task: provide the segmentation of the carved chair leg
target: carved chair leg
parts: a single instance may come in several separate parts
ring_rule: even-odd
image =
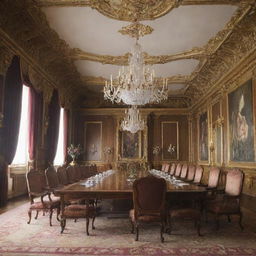
[[[195,220],[195,225],[197,229],[198,236],[202,236],[201,231],[200,233],[201,229],[201,221],[199,220]]]
[[[131,233],[134,234],[134,224],[132,220],[130,218],[131,226]]]
[[[60,208],[58,206],[57,211],[57,216],[56,217],[58,222],[60,222],[60,217],[59,219],[60,212]]]
[[[164,222],[161,222],[160,236],[161,241],[163,244],[164,240],[163,233],[164,233],[164,229],[165,227]]]
[[[36,211],[36,214],[35,219],[39,218],[38,217],[39,211]]]
[[[53,209],[50,209],[49,222],[50,220],[50,226],[52,226],[52,221]]]
[[[64,219],[62,218],[60,222],[61,224],[61,232],[62,234],[64,230],[66,225],[66,219]]]
[[[92,219],[92,228],[94,231],[95,228],[94,223],[96,216],[94,215]]]
[[[139,227],[138,223],[135,222],[136,235],[135,240],[136,241],[138,241],[139,237]]]
[[[244,230],[244,228],[242,224],[243,214],[241,211],[239,214],[240,218],[239,216],[239,225],[242,231]]]
[[[86,220],[86,232],[89,237],[89,217],[87,217]]]
[[[27,223],[28,224],[30,224],[31,220],[32,212],[30,209],[28,212],[29,219]]]

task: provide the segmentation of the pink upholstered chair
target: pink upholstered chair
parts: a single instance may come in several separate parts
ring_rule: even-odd
[[[178,163],[176,168],[174,176],[176,177],[180,177],[182,166],[180,163]]]
[[[189,165],[188,170],[188,174],[186,179],[187,181],[192,182],[193,181],[195,176],[196,168],[194,165]]]
[[[57,168],[57,173],[58,179],[60,184],[64,186],[65,185],[69,184],[68,178],[66,170],[66,167],[65,166],[61,166]]]
[[[215,215],[216,225],[217,230],[219,227],[219,216],[222,215],[227,215],[230,222],[230,215],[239,215],[240,218],[239,221],[240,228],[243,230],[242,221],[242,213],[240,207],[240,197],[242,190],[244,175],[242,171],[238,169],[231,169],[233,170],[229,170],[226,176],[226,182],[225,187],[224,194],[218,194],[215,199],[207,202],[206,208],[206,212],[209,212],[214,214]]]
[[[56,193],[54,192],[58,189],[62,188],[64,186],[60,184],[56,170],[53,166],[48,167],[45,171],[45,174],[47,182],[49,188],[54,195]]]
[[[53,200],[51,199],[49,190],[46,189],[45,184],[45,175],[42,173],[38,171],[31,169],[30,171],[26,173],[26,178],[30,200],[30,206],[28,211],[29,221],[26,223],[30,224],[32,215],[32,211],[36,211],[36,214],[35,219],[37,219],[38,215],[40,211],[44,212],[42,213],[49,212],[49,218],[50,226],[52,226],[52,215],[54,210],[57,210],[57,220],[60,212],[60,201],[58,200]],[[44,199],[47,195],[48,199]]]
[[[174,163],[171,165],[170,171],[170,175],[173,176],[175,172],[176,166]]]
[[[157,178],[153,176],[147,176],[134,181],[133,186],[133,197],[134,209],[130,210],[130,217],[132,225],[132,234],[134,231],[134,226],[136,230],[136,236],[135,240],[138,241],[139,233],[139,226],[142,222],[144,223],[155,222],[159,222],[161,225],[160,233],[161,241],[162,243],[164,241],[163,232],[164,232],[165,224],[167,216],[166,204],[165,200],[167,187],[165,180],[161,178]]]
[[[188,165],[187,164],[183,164],[181,171],[180,178],[184,180],[185,180],[187,175],[188,169]]]
[[[164,172],[169,173],[170,165],[171,164],[166,164],[165,167]]]
[[[196,166],[195,175],[193,181],[193,183],[198,184],[198,185],[201,184],[201,180],[203,175],[203,168],[200,166]]]
[[[161,168],[161,172],[162,170],[164,173],[165,169],[166,164],[164,164],[166,163],[162,164]]]
[[[220,176],[220,169],[217,167],[211,167],[209,173],[209,178],[208,180],[207,189],[212,190],[210,189],[215,189],[217,188]]]

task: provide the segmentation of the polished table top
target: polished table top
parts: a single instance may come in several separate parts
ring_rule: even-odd
[[[98,175],[96,178],[95,176],[79,182],[69,185],[68,185],[61,189],[56,192],[60,193],[61,195],[66,194],[72,194],[77,193],[86,194],[102,194],[100,195],[111,193],[109,194],[127,193],[132,194],[133,189],[132,188],[132,184],[133,182],[129,180],[128,173],[124,171],[109,171],[104,174]],[[195,185],[182,182],[176,182],[167,180],[167,193],[177,193],[182,192],[180,193],[191,192],[193,193],[198,192],[205,192],[205,188],[201,187]],[[137,178],[138,178],[153,174],[148,171],[142,171],[137,174]],[[153,173],[154,175],[157,173]]]

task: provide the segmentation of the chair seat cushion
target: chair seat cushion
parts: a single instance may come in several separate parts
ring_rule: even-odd
[[[64,210],[64,216],[67,218],[82,218],[91,217],[95,216],[95,207],[91,206],[84,205],[72,204],[67,206],[66,206]]]
[[[161,219],[160,215],[140,215],[142,216],[138,216],[138,221],[147,222],[157,222],[161,221]],[[135,213],[134,209],[131,209],[129,213],[129,215],[133,223],[135,220]]]
[[[192,219],[199,220],[201,216],[200,211],[197,209],[189,208],[186,208],[182,209],[176,209],[170,210],[170,216],[171,218],[175,218]]]
[[[36,210],[51,209],[60,207],[60,201],[58,200],[55,200],[51,201],[44,201],[44,203],[40,202],[36,202],[31,205],[30,204],[30,209],[32,210]]]

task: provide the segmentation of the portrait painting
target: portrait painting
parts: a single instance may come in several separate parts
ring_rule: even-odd
[[[229,160],[236,162],[254,162],[255,160],[254,139],[254,135],[253,131],[254,127],[253,120],[253,96],[252,80],[249,80],[241,86],[232,92],[228,96],[228,109],[229,131]]]
[[[207,112],[205,112],[201,114],[199,118],[199,157],[201,161],[208,161],[208,124],[208,117]]]
[[[136,134],[126,131],[122,131],[121,137],[122,139],[122,144],[121,142],[122,151],[121,149],[122,154],[122,158],[132,159],[136,159],[140,158],[140,132],[134,133]]]

